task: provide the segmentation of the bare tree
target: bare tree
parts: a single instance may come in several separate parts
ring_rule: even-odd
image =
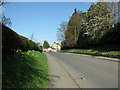
[[[12,23],[10,18],[5,17],[3,13],[2,15],[2,19],[1,23],[5,25],[6,26],[11,27]]]
[[[0,23],[6,26],[11,27],[12,23],[10,18],[8,18],[2,13],[1,12],[0,19]],[[9,2],[5,2],[5,0],[0,0],[0,8],[2,11],[3,8],[7,8],[5,7],[3,6]]]
[[[30,35],[30,40],[34,40],[34,34],[32,33],[31,37]]]
[[[57,35],[57,40],[60,41],[64,41],[65,39],[65,33],[67,29],[67,24],[69,24],[65,21],[63,21],[60,25],[59,29],[58,27],[57,30],[58,28]]]
[[[120,22],[120,0],[118,3],[118,22]]]
[[[6,4],[7,2],[4,1],[6,0],[0,0],[0,6],[2,6]]]
[[[118,6],[119,2],[114,2],[116,1],[112,0],[111,1],[107,3],[109,11],[110,11],[111,15],[111,20],[113,25],[117,23],[118,22],[119,10],[118,11],[119,7],[118,8],[119,4]]]

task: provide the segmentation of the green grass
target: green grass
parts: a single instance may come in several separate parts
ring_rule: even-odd
[[[114,51],[102,50],[90,49],[69,49],[67,50],[62,50],[60,51],[69,52],[75,52],[88,53],[99,53],[112,54],[120,54],[120,51]]]
[[[45,54],[38,51],[32,51],[28,52],[16,53],[13,55],[5,55],[4,53],[3,58],[3,63],[2,61],[3,69],[2,75],[3,81],[3,88],[45,88],[48,84],[49,82],[48,77],[48,73],[47,58]]]

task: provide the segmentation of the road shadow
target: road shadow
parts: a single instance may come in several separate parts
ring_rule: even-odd
[[[48,75],[49,80],[50,82],[48,86],[48,88],[55,88],[55,83],[59,78],[60,80],[60,76],[58,75]]]

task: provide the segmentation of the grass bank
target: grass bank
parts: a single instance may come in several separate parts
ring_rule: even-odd
[[[120,51],[113,51],[103,50],[91,49],[70,49],[66,50],[60,50],[63,52],[74,52],[87,53],[96,53],[107,54],[111,54],[116,55],[120,54]]]
[[[2,81],[3,88],[45,88],[48,84],[49,82],[48,77],[48,73],[47,58],[45,54],[38,51],[29,51],[27,52],[16,53],[12,55],[9,55],[5,54],[1,57],[4,58],[1,60],[3,60],[2,64],[3,68],[2,76],[3,80],[2,78],[3,83]]]

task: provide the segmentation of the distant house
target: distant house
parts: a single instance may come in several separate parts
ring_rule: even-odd
[[[47,48],[43,48],[43,52],[48,52],[48,49]]]
[[[54,48],[52,48],[52,52],[56,52],[58,51]]]
[[[61,50],[61,45],[58,43],[54,42],[52,46],[52,47],[47,48],[43,48],[43,52],[56,52]]]
[[[48,52],[52,52],[52,48],[50,46],[48,49]]]
[[[54,48],[59,51],[61,50],[61,45],[58,43],[54,42],[52,46],[52,48]]]
[[[40,44],[41,43],[37,42],[37,45],[40,46]]]

